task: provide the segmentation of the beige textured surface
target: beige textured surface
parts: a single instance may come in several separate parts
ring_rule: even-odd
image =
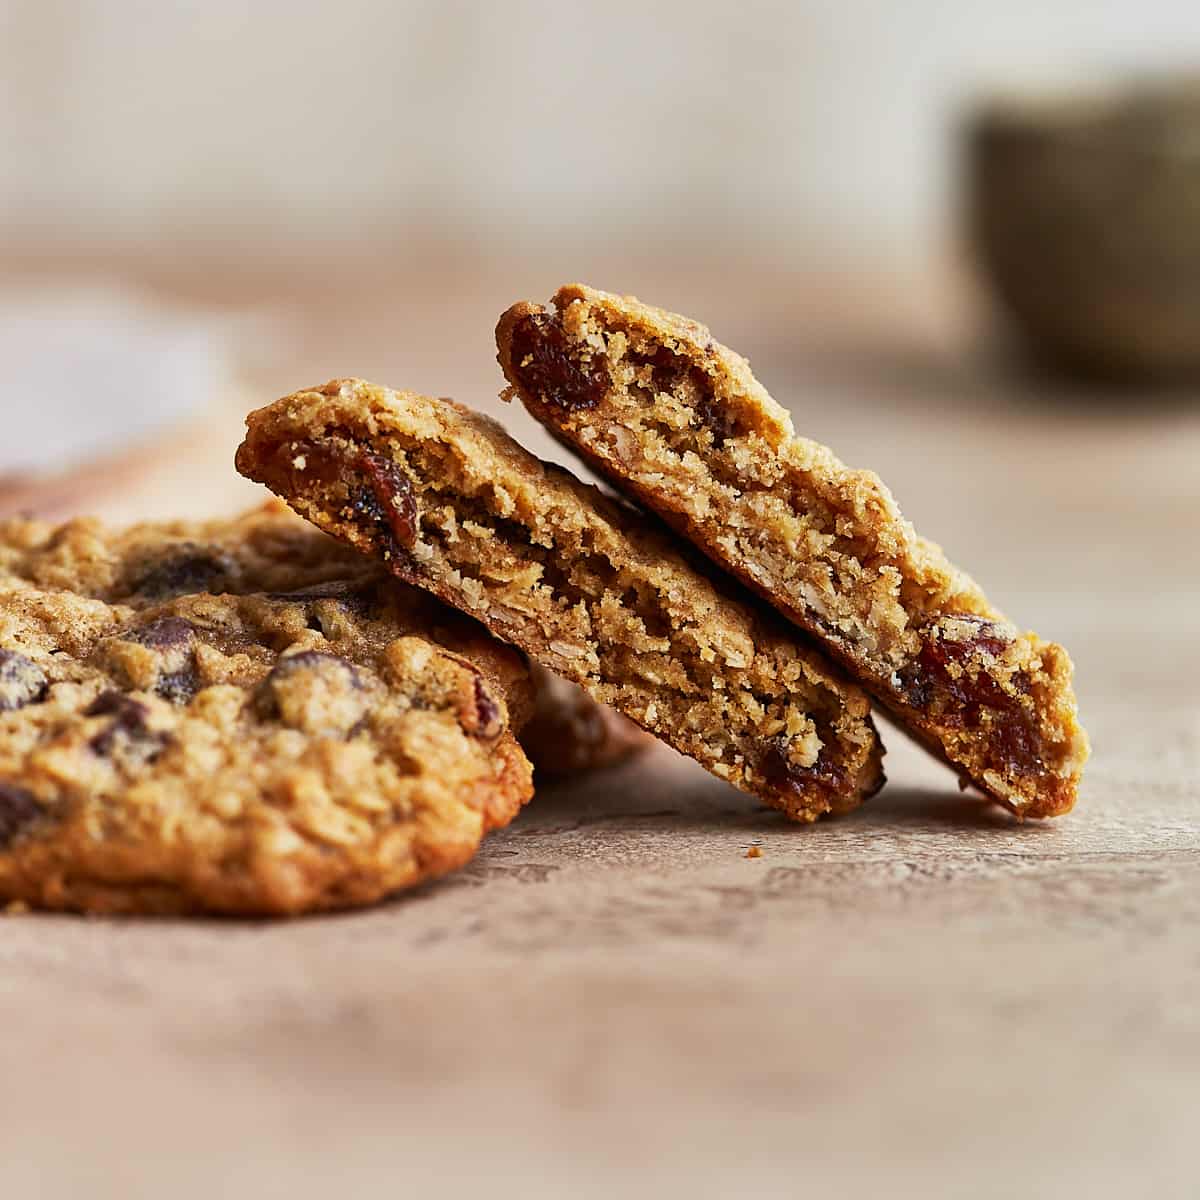
[[[1192,1197],[1200,1067],[1200,572],[1200,409],[1078,402],[1046,408],[1035,385],[980,384],[932,359],[799,363],[726,326],[775,395],[799,397],[797,423],[849,461],[878,469],[906,508],[1018,618],[1068,646],[1077,661],[1081,711],[1096,748],[1075,814],[1024,827],[958,793],[949,774],[890,734],[889,788],[856,815],[810,828],[792,827],[664,750],[581,787],[549,789],[464,874],[370,913],[284,925],[96,923],[48,916],[0,919],[0,1194],[60,1198],[379,1195],[660,1196],[1030,1196]],[[330,359],[314,346],[263,384],[263,400],[325,373]],[[448,370],[443,389],[473,399],[495,377],[484,364]],[[363,369],[403,386],[405,362],[362,348]]]

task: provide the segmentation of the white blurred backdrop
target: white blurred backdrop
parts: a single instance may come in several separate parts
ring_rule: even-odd
[[[264,266],[397,256],[444,246],[487,257],[584,247],[767,259],[796,267],[918,262],[943,245],[952,208],[952,127],[963,103],[985,86],[1104,70],[1189,65],[1200,56],[1200,4],[1186,0],[797,0],[793,3],[615,0],[602,4],[423,0],[0,0],[0,253],[114,254],[168,259],[197,255]]]

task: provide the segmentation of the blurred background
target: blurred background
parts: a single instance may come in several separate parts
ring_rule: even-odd
[[[0,351],[6,361],[5,436],[0,442],[0,511],[98,512],[113,519],[230,511],[259,496],[229,465],[246,409],[334,376],[355,374],[492,408],[537,452],[562,456],[520,410],[500,409],[492,330],[502,309],[576,278],[693,315],[746,355],[804,432],[884,476],[912,520],[982,578],[996,597],[1049,636],[1106,628],[1114,600],[1129,595],[1151,615],[1193,585],[1168,570],[1200,507],[1194,382],[1200,349],[1200,93],[1189,72],[1200,59],[1200,15],[1188,0],[1097,3],[1093,0],[859,0],[739,3],[482,4],[427,0],[204,0],[0,0]]]
[[[718,4],[712,1],[590,5],[383,0],[158,3],[147,0],[0,0],[0,326],[11,374],[39,392],[35,429],[62,428],[55,446],[27,433],[0,451],[0,472],[55,466],[146,440],[202,404],[222,375],[251,385],[259,398],[346,372],[484,402],[496,392],[489,333],[497,313],[516,297],[545,298],[557,283],[577,277],[707,319],[722,339],[767,362],[766,380],[785,399],[791,372],[854,368],[861,384],[965,387],[931,350],[964,349],[980,324],[964,212],[967,117],[987,95],[1183,69],[1200,53],[1200,18],[1188,0],[1015,2],[928,0]],[[70,401],[75,377],[91,380],[86,404]]]
[[[734,10],[713,0],[585,5],[520,1],[500,5],[434,0],[276,0],[155,3],[151,0],[4,0],[0,7],[0,142],[7,167],[0,185],[0,236],[7,251],[106,262],[174,277],[203,275],[217,292],[216,272],[313,277],[328,271],[455,259],[486,263],[516,255],[594,263],[601,254],[766,263],[781,269],[923,269],[946,248],[953,216],[952,122],[983,85],[1043,84],[1118,69],[1176,66],[1195,55],[1200,22],[1189,0],[994,2],[990,0],[801,0],[788,4],[747,0]]]

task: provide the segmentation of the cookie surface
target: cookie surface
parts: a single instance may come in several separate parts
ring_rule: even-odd
[[[63,590],[109,602],[142,607],[192,593],[284,592],[373,574],[371,564],[297,518],[282,503],[273,500],[238,516],[206,522],[148,522],[112,530],[96,518],[80,517],[62,524],[20,519],[0,520],[0,579],[9,587],[26,585],[47,590]]]
[[[238,454],[238,470],[284,497],[297,511],[357,550],[374,555],[398,576],[465,610],[554,673],[579,685],[719,776],[801,820],[855,806],[881,784],[880,748],[866,698],[765,606],[728,581],[693,566],[664,528],[522,450],[495,422],[455,404],[346,379],[285,398],[248,417],[248,435]]]
[[[790,419],[757,382],[744,359],[714,341],[705,327],[678,315],[579,285],[561,288],[548,307],[519,303],[503,315],[497,330],[498,356],[510,390],[559,440],[653,511],[814,638],[888,707],[906,729],[969,780],[1020,814],[1051,817],[1073,807],[1089,745],[1077,719],[1070,660],[1062,647],[1021,631],[989,604],[981,589],[903,519],[887,489],[873,474],[847,469],[827,448],[795,435]]]
[[[473,622],[345,555],[324,536],[275,507],[234,521],[201,526],[143,526],[113,535],[91,520],[58,527],[11,521],[0,524],[0,897],[47,907],[99,912],[287,914],[365,904],[448,871],[470,859],[486,831],[509,821],[531,794],[530,767],[515,739],[510,711],[525,714],[533,707],[527,664]],[[223,582],[244,594],[195,592],[196,571],[178,566],[223,556]]]
[[[521,745],[532,762],[539,779],[565,777],[616,766],[636,756],[654,743],[651,735],[610,707],[598,703],[579,686],[561,678],[535,664],[533,671],[536,699],[533,715],[520,734]]]

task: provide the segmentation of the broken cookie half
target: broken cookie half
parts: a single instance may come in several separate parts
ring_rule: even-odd
[[[248,416],[248,435],[237,455],[238,470],[284,497],[299,513],[354,548],[385,562],[391,571],[481,620],[491,631],[725,779],[801,821],[854,807],[882,785],[881,750],[866,696],[779,617],[733,582],[690,562],[667,530],[525,451],[493,421],[452,402],[381,388],[359,380],[342,380],[290,396]]]
[[[980,588],[904,520],[888,490],[874,474],[848,469],[826,447],[795,435],[790,418],[755,379],[746,361],[719,343],[698,322],[575,283],[559,290],[547,306],[520,302],[502,316],[497,331],[499,360],[514,396],[563,443],[674,528],[810,635],[889,709],[910,733],[967,779],[1019,814],[1042,817],[1067,812],[1075,802],[1089,743],[1078,722],[1070,659],[1062,647],[1021,631],[991,605]]]

